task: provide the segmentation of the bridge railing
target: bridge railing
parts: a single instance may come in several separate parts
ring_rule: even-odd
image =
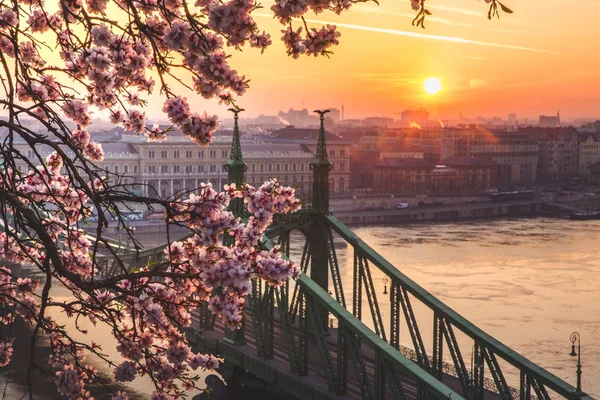
[[[461,399],[460,395],[455,392],[407,358],[376,334],[306,275],[302,274],[298,282],[307,317],[310,321],[309,326],[317,341],[322,365],[330,370],[331,384],[338,393],[347,393],[347,388],[342,387],[349,382],[348,365],[352,365],[353,373],[349,380],[356,383],[361,391],[361,397],[366,399],[419,397],[430,398]],[[337,328],[337,338],[335,346],[335,364],[328,349],[328,342],[318,319],[319,309],[326,311],[334,318],[330,323]],[[416,392],[411,395],[405,392],[412,391]]]
[[[463,395],[476,399],[483,398],[484,390],[488,388],[485,368],[487,364],[487,375],[494,381],[495,389],[503,400],[538,398],[544,400],[550,399],[549,390],[567,399],[592,400],[586,394],[577,392],[576,388],[527,359],[480,329],[434,296],[405,275],[359,238],[347,227],[332,215],[325,215],[329,228],[334,231],[353,248],[354,254],[353,289],[351,302],[353,316],[362,320],[362,294],[366,293],[373,326],[376,334],[396,349],[400,349],[400,326],[401,316],[405,319],[419,366],[441,380],[444,368],[444,343],[448,348],[454,369],[462,388]],[[370,263],[387,276],[390,282],[389,299],[390,305],[389,327],[386,331],[369,268]],[[433,312],[433,349],[429,356],[412,304],[410,295]],[[467,370],[455,330],[469,337],[473,342],[473,360],[476,367],[472,372]],[[518,369],[520,383],[517,392],[509,386],[503,372],[500,359]],[[341,287],[336,289],[336,296],[340,302]],[[337,280],[333,276],[334,288]],[[342,295],[341,304],[346,302]],[[330,259],[330,263],[338,261]]]

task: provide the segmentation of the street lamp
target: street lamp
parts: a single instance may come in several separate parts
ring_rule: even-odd
[[[573,356],[578,356],[577,367],[577,387],[576,389],[577,393],[582,393],[581,386],[581,373],[582,375],[581,366],[581,357],[580,340],[580,336],[578,332],[573,332],[570,337],[571,345],[571,351],[570,356],[575,357]],[[576,341],[578,347],[576,352],[575,345]]]
[[[386,295],[388,294],[387,289],[387,284],[389,281],[389,279],[386,275],[382,280],[384,284],[384,290],[383,294]]]

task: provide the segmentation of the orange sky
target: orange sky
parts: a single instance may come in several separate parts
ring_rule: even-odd
[[[308,13],[309,25],[317,27],[319,21],[337,24],[342,37],[331,58],[305,56],[295,60],[287,55],[280,39],[282,26],[270,16],[271,2],[262,2],[264,7],[253,14],[260,28],[272,34],[273,45],[261,55],[260,51],[246,47],[240,52],[230,48],[231,64],[252,81],[248,93],[237,103],[248,111],[244,115],[275,114],[280,110],[305,107],[309,109],[345,106],[345,118],[357,118],[382,115],[390,117],[404,109],[426,107],[434,118],[455,118],[461,111],[466,116],[505,116],[514,111],[520,119],[528,118],[536,120],[540,114],[555,114],[559,108],[563,119],[600,116],[600,0],[503,0],[504,4],[513,9],[515,14],[502,14],[500,19],[487,20],[488,5],[483,0],[426,0],[433,15],[428,17],[425,29],[413,27],[411,21],[415,14],[408,0],[381,0],[379,7],[373,2],[354,6],[340,16],[330,12],[317,15]],[[197,110],[229,116],[224,105],[218,106],[215,100],[206,101],[183,87],[180,93],[187,97]],[[164,99],[155,94],[148,99],[147,115],[155,119],[165,119],[161,110]],[[435,96],[428,96],[423,89],[423,81],[429,77],[439,77],[444,89]]]
[[[504,0],[505,4],[515,10],[513,15],[502,14],[500,19],[487,20],[487,3],[475,0],[427,0],[432,13],[425,29],[413,27],[410,22],[414,14],[408,0],[382,0],[380,7],[373,3],[357,5],[341,16],[330,13],[310,15],[309,19],[336,23],[343,36],[331,59],[306,57],[295,60],[286,55],[283,44],[279,41],[281,26],[268,16],[268,3],[254,14],[259,25],[273,36],[274,44],[262,55],[254,49],[245,48],[243,52],[234,52],[232,64],[252,80],[250,92],[238,103],[248,110],[247,115],[270,114],[293,107],[301,108],[303,98],[306,108],[345,106],[347,118],[380,115],[390,116],[406,108],[425,107],[444,118],[455,117],[461,110],[465,116],[505,116],[510,112],[516,112],[520,118],[535,117],[542,113],[553,114],[560,108],[563,118],[600,117],[600,0]],[[444,88],[436,97],[424,94],[422,84],[424,79],[431,76],[440,77]],[[224,107],[200,100],[193,100],[198,108],[222,114]],[[435,36],[465,39],[461,43],[441,40]],[[405,36],[413,34],[433,36],[429,38]]]

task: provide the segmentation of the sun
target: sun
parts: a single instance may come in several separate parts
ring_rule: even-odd
[[[434,95],[438,93],[442,88],[441,82],[438,78],[432,77],[431,78],[427,78],[424,83],[424,88],[426,92],[430,95]]]

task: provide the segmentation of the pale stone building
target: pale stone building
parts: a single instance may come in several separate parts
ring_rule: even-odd
[[[600,138],[595,136],[592,134],[584,135],[584,139],[579,142],[579,149],[578,172],[579,176],[585,178],[589,179],[591,175],[590,166],[600,161]]]
[[[122,184],[127,184],[129,189],[144,195],[165,197],[197,188],[202,182],[209,183],[220,189],[228,182],[224,165],[229,158],[232,136],[232,132],[220,131],[216,133],[212,143],[207,147],[198,146],[179,132],[171,132],[165,142],[149,142],[146,137],[117,130],[92,134],[93,139],[102,143],[105,155],[104,160],[96,164],[112,179],[120,179]],[[295,187],[299,196],[304,197],[310,194],[312,178],[310,164],[314,158],[318,129],[301,129],[288,128],[265,135],[243,136],[241,140],[243,158],[248,167],[245,176],[248,183],[256,186],[271,178],[279,178],[283,184]],[[349,142],[331,134],[327,134],[327,147],[333,168],[330,174],[332,195],[342,193],[349,189],[350,176],[349,165]],[[40,163],[35,154],[26,144],[17,142],[15,147],[36,166]],[[51,151],[48,146],[41,146],[38,151],[43,161]],[[29,168],[23,160],[16,166],[23,171]]]

